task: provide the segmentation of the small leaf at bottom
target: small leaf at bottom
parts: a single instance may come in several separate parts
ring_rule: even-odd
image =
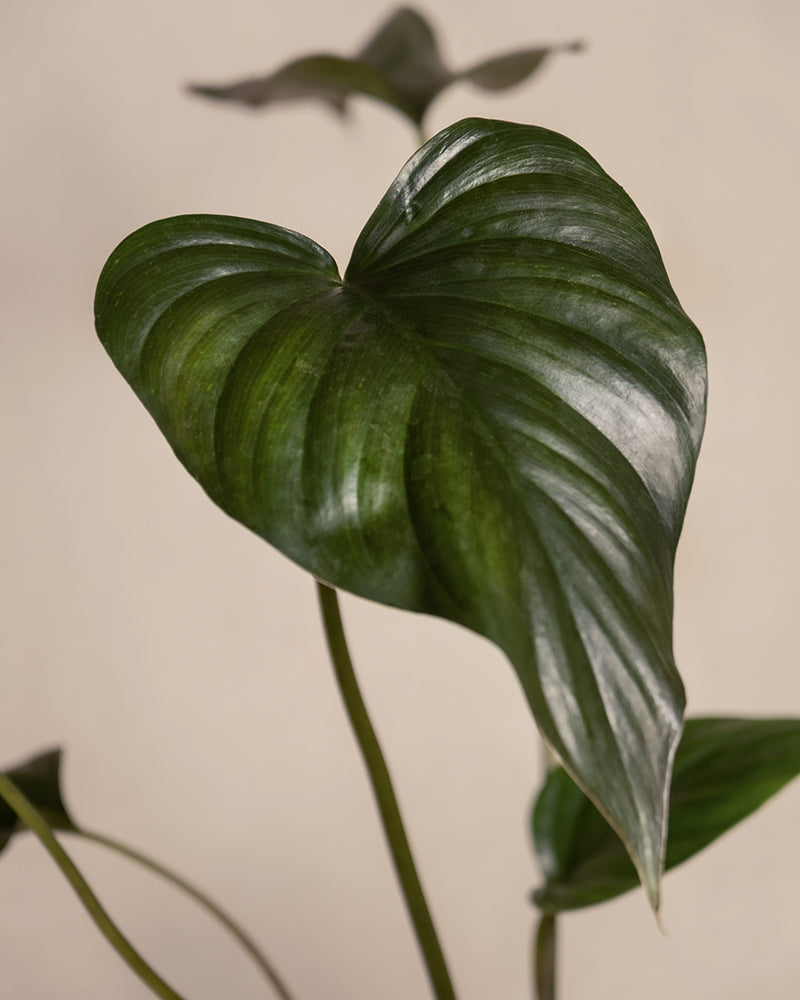
[[[36,756],[4,772],[24,794],[43,816],[51,828],[58,830],[75,830],[76,828],[64,804],[60,787],[60,773],[61,749],[55,749]],[[4,848],[14,834],[26,828],[18,819],[15,813],[4,801],[0,800],[0,852]]]
[[[672,869],[698,852],[746,817],[800,773],[800,719],[701,718],[688,721],[676,755],[671,796],[669,833],[665,869]],[[551,773],[537,799],[532,816],[533,841],[546,883],[532,895],[535,903],[546,912],[581,908],[611,899],[635,887],[639,879],[621,841],[592,804],[560,767]]]

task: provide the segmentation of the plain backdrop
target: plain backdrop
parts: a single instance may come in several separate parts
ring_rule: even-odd
[[[344,268],[355,236],[415,145],[413,130],[395,112],[358,99],[347,123],[310,103],[254,113],[189,97],[186,83],[231,81],[310,51],[352,52],[392,9],[362,0],[314,0],[282,6],[267,0],[3,1],[0,11],[0,456],[1,615],[0,767],[56,744],[64,747],[66,797],[79,821],[151,853],[208,889],[261,940],[300,1000],[407,1000],[429,996],[358,757],[330,675],[310,578],[216,509],[180,466],[97,342],[92,327],[92,290],[105,258],[127,233],[152,219],[189,211],[258,217],[301,231],[328,248]],[[798,233],[800,6],[793,0],[564,0],[557,4],[430,0],[425,8],[454,67],[522,45],[583,39],[585,52],[555,57],[532,82],[501,95],[455,86],[432,109],[431,131],[472,114],[540,124],[563,132],[584,145],[629,192],[653,227],[676,291],[707,340],[711,378],[709,426],[677,565],[676,644],[693,714],[800,715],[800,672],[797,668],[798,572]],[[367,698],[387,753],[461,1000],[524,1000],[529,988],[530,892],[538,880],[525,825],[541,766],[536,732],[512,671],[493,646],[453,626],[344,598],[344,614]],[[797,997],[800,783],[665,881],[662,934],[639,893],[562,920],[563,1000]],[[0,997],[4,1000],[140,1000],[150,995],[103,941],[37,841],[20,836],[0,859]],[[100,849],[66,844],[131,939],[188,1000],[253,1000],[270,995],[249,962],[215,925],[155,879]]]

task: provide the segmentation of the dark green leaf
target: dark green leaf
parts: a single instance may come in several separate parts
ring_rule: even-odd
[[[153,415],[182,462],[221,507],[327,583],[387,604],[450,618],[492,639],[510,656],[545,738],[623,836],[656,903],[671,765],[682,719],[683,693],[671,650],[673,559],[703,428],[706,366],[701,338],[675,299],[650,231],[628,197],[585,151],[560,135],[527,126],[470,119],[444,130],[411,159],[365,226],[343,281],[327,253],[307,238],[266,224],[218,217],[183,217],[152,224],[132,235],[113,253],[100,278],[96,301],[97,331],[115,363]]]
[[[669,832],[665,869],[670,869],[687,860],[746,817],[800,773],[800,720],[766,719],[689,719],[676,755],[671,796]],[[534,901],[546,912],[586,907],[615,897],[637,886],[637,875],[621,841],[592,804],[562,769],[558,767],[549,777],[535,804],[532,820],[533,839],[546,884],[534,893]]]
[[[417,125],[421,124],[428,107],[440,92],[456,80],[468,80],[478,86],[492,90],[504,89],[522,82],[537,70],[546,56],[556,51],[577,51],[579,44],[537,47],[494,58],[462,71],[451,71],[442,60],[432,28],[420,14],[410,8],[401,8],[390,17],[353,59],[329,54],[319,54],[293,60],[272,73],[226,85],[191,85],[190,90],[198,95],[258,106],[302,98],[320,99],[338,112],[344,112],[351,95],[369,96],[395,108]]]
[[[57,830],[76,830],[63,801],[60,788],[60,773],[61,751],[57,749],[40,754],[4,772],[40,812],[50,827]],[[15,812],[0,798],[0,852],[6,846],[12,835],[27,828],[19,822]]]

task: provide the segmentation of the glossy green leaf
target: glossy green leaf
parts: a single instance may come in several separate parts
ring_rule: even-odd
[[[705,718],[688,720],[677,752],[671,794],[669,833],[666,857],[667,871],[693,856],[750,814],[800,773],[800,720],[774,719]],[[560,767],[551,774],[537,799],[532,816],[533,839],[546,884],[534,893],[534,902],[546,912],[586,907],[615,897],[637,886],[637,875],[621,841],[594,806]]]
[[[74,831],[76,828],[67,810],[62,798],[60,786],[60,773],[61,751],[56,749],[41,754],[3,772],[11,779],[42,815],[52,829]],[[15,812],[0,798],[0,852],[6,846],[13,834],[27,828],[19,822]]]
[[[293,60],[270,74],[225,85],[192,85],[189,90],[201,96],[234,101],[251,106],[260,106],[282,101],[309,98],[321,100],[339,113],[346,112],[349,98],[354,95],[368,96],[395,108],[419,126],[432,102],[450,84],[463,79],[488,90],[505,89],[522,82],[536,71],[548,55],[557,51],[578,51],[580,43],[530,48],[493,58],[461,71],[452,71],[443,62],[433,30],[423,16],[408,7],[395,12],[379,29],[354,58],[325,54],[316,54]]]
[[[508,653],[546,740],[624,838],[655,904],[658,892],[670,771],[685,702],[671,650],[673,560],[705,417],[705,362],[701,338],[675,299],[651,234],[632,202],[585,151],[558,134],[528,126],[468,119],[443,131],[411,158],[363,230],[343,281],[327,253],[306,237],[263,223],[207,216],[166,219],[136,232],[115,250],[100,277],[96,300],[96,328],[112,359],[150,411],[185,466],[220,506],[323,581],[382,603],[450,618],[490,638]]]

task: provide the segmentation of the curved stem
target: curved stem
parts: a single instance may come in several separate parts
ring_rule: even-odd
[[[318,595],[330,654],[340,691],[366,766],[394,865],[412,924],[423,956],[435,997],[439,1000],[455,1000],[455,995],[446,964],[416,870],[388,770],[359,689],[345,639],[336,591],[317,580]]]
[[[535,934],[534,955],[534,972],[535,994],[536,1000],[556,1000],[556,919],[555,914],[541,914]]]
[[[108,848],[148,869],[166,880],[189,896],[226,928],[258,966],[281,1000],[293,1000],[288,989],[263,953],[245,931],[236,924],[232,918],[204,893],[181,877],[154,860],[127,846],[107,836],[87,831],[79,828],[72,832],[85,839]]]
[[[151,990],[163,1000],[182,1000],[181,996],[172,989],[143,959],[112,921],[56,838],[43,816],[28,799],[6,775],[0,773],[0,795],[19,818],[38,838],[70,883],[94,922],[118,954]]]

